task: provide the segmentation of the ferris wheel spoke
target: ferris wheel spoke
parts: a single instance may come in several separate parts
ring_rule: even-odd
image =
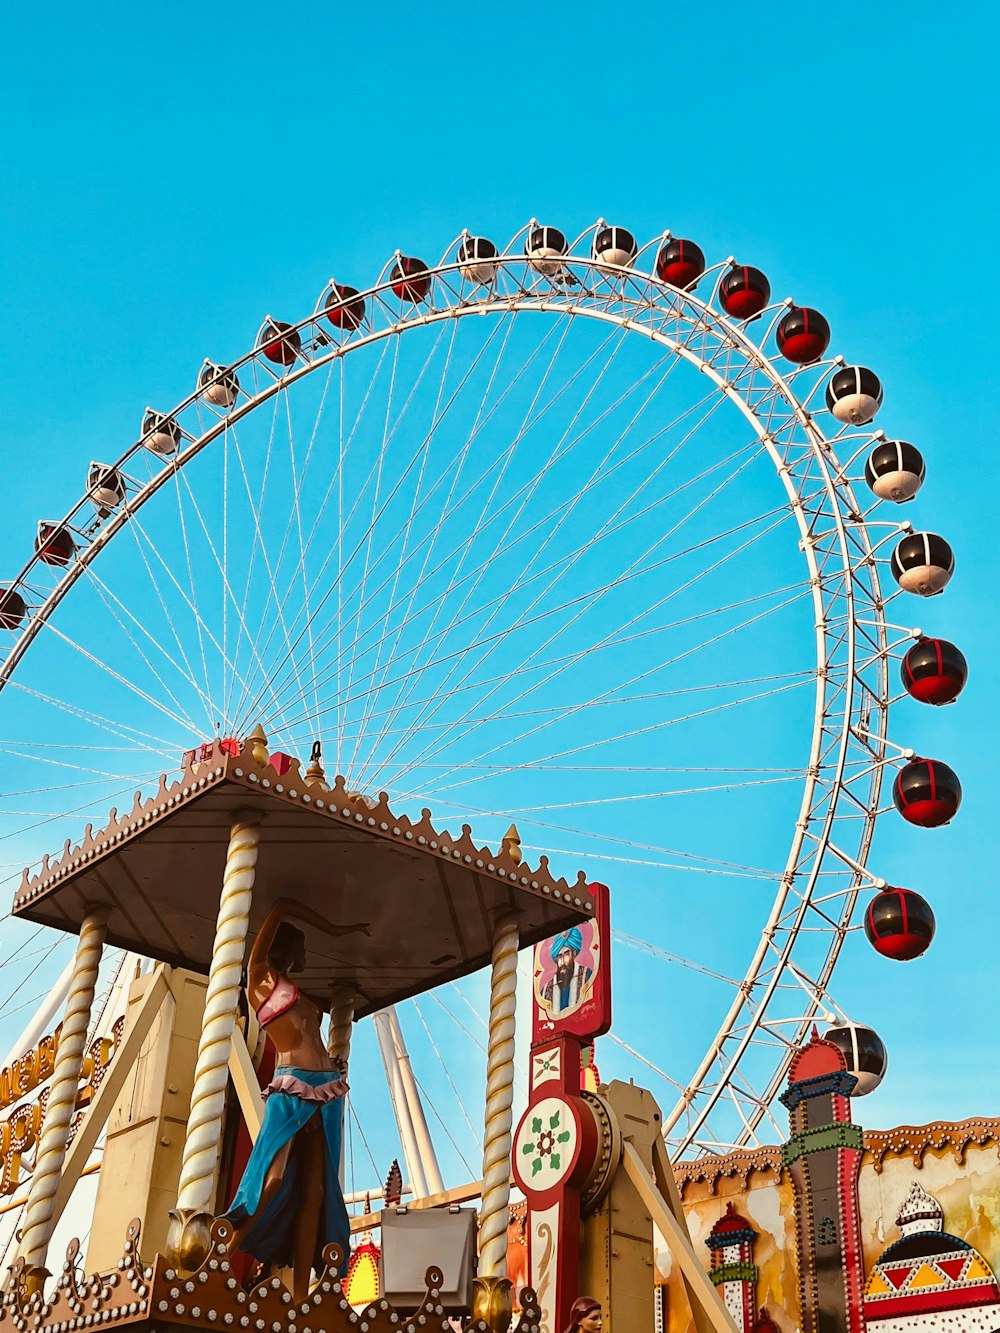
[[[510,590],[508,596],[514,598],[517,594],[521,580],[528,578],[534,561],[541,555],[550,540],[554,540],[569,517],[589,488],[589,483],[585,483],[580,492],[566,508],[557,521],[548,523],[546,535],[541,547],[537,547],[523,574],[519,578],[519,583]],[[474,580],[462,601],[455,609],[451,623],[445,627],[446,639],[493,560],[488,559],[481,564]],[[553,451],[553,460],[558,457],[565,446],[566,438],[574,428],[596,388],[597,380],[579,404],[564,432]],[[537,486],[526,494],[520,505],[509,521],[507,529],[501,538],[500,545],[493,559],[503,554],[503,544],[536,490]],[[459,664],[457,659],[451,671],[438,688],[442,696],[450,690],[454,671],[458,669]],[[370,747],[373,761],[378,752],[382,738],[381,733]],[[418,663],[428,641],[426,634],[424,640],[417,646],[415,658]],[[422,719],[434,715],[432,711],[417,717],[414,727],[419,729]],[[486,622],[487,629],[504,603],[500,602],[492,615]],[[537,485],[541,484],[548,468],[542,468],[537,477]],[[432,633],[437,622],[436,612],[428,633]],[[613,356],[621,344],[612,349]],[[395,747],[397,752],[401,741]],[[439,605],[444,606],[444,598]]]
[[[504,449],[499,462],[499,472],[492,484],[491,492],[483,506],[483,511],[493,518],[498,517],[522,495],[525,488],[521,487],[498,511],[493,509],[492,502],[514,457],[518,446],[530,429],[537,426],[554,403],[571,390],[575,382],[589,366],[589,361],[579,368],[569,379],[561,384],[554,398],[537,412],[538,404],[556,364],[559,352],[566,335],[570,331],[567,326],[526,408],[520,424],[511,441]],[[425,541],[433,539],[449,514],[444,514],[435,524],[429,537]],[[600,350],[616,340],[619,331],[613,331],[602,344]],[[362,636],[358,635],[347,651],[355,651]],[[459,503],[460,507],[475,489],[466,492]],[[364,602],[358,610],[364,611]],[[535,483],[528,482],[529,488]]]
[[[204,707],[209,728],[212,724],[211,701],[195,680],[165,648],[156,636],[151,633],[147,625],[128,608],[102,581],[92,568],[86,570],[86,579],[107,611],[118,626],[134,652],[167,696],[173,697],[179,708],[178,691],[169,685],[142,645],[141,640],[152,646],[171,668],[187,681]],[[199,727],[186,709],[184,715],[192,731],[196,734]]]
[[[93,812],[96,808],[103,811],[106,807],[106,803],[124,796],[130,796],[134,791],[136,782],[148,782],[159,776],[161,770],[150,770],[149,772],[129,775],[122,783],[109,790],[105,789],[101,795],[68,809],[61,808],[54,812],[50,810],[18,812],[20,817],[28,817],[35,821],[0,833],[0,842],[8,841],[58,822],[63,822],[74,816],[78,816]],[[20,878],[19,872],[14,878]]]
[[[708,574],[713,572],[732,559],[751,547],[759,538],[761,534],[757,533],[740,546],[735,548],[716,562],[692,577],[686,582],[680,585],[669,593],[649,610],[656,611],[681,592],[686,591],[697,583]],[[633,565],[628,573],[622,576],[611,584],[605,585],[590,595],[591,601],[578,597],[574,598],[569,605],[578,607],[569,623],[574,624],[593,606],[596,601],[614,588],[624,583],[628,578],[636,576]],[[546,647],[565,631],[566,625],[561,626],[532,653],[528,663],[545,647]],[[410,763],[400,776],[404,775],[415,767],[422,759],[432,757],[435,751],[428,753],[424,752]],[[623,628],[630,628],[645,616],[649,612],[643,611],[632,617]],[[705,542],[699,542],[691,550],[702,550],[719,538],[713,538]],[[513,702],[517,703],[529,693],[532,688],[538,688],[537,684],[522,691]],[[783,518],[783,511],[778,510],[779,517],[773,526],[777,526]],[[481,759],[494,751],[487,751],[477,757]],[[551,675],[544,678],[541,683],[545,684],[551,679]],[[573,711],[570,707],[562,716],[567,716]],[[460,725],[464,723],[465,717],[460,717],[458,721]],[[495,688],[486,698],[490,697],[497,692]],[[670,556],[664,563],[678,557]],[[597,647],[603,646],[606,640],[602,640]],[[744,524],[739,527],[752,526],[752,520],[750,524]],[[728,532],[720,535],[730,536]]]
[[[346,561],[343,558],[343,548],[339,537],[336,547],[338,570],[336,585],[339,609],[342,605],[344,575],[362,549],[368,550],[366,560],[370,559],[371,538],[377,525],[378,515],[395,495],[412,469],[413,459],[400,479],[396,482],[390,495],[380,509],[378,495],[381,463],[391,438],[388,425],[391,409],[391,402],[386,409],[383,427],[383,446],[346,520],[341,522],[339,531],[343,532],[345,524],[349,524],[365,492],[374,479],[375,484],[372,505],[372,517],[365,532],[356,542]],[[334,588],[328,588],[311,615],[307,617],[305,626],[298,627],[294,643],[289,643],[285,657],[275,664],[274,673],[285,669],[286,675],[280,678],[280,686],[287,684],[288,666],[305,634],[312,631],[313,620],[332,595]],[[312,588],[315,592],[334,554],[332,550],[327,553],[319,572],[313,580]],[[338,634],[342,628],[342,616],[338,613],[333,631]],[[338,653],[338,664],[347,654],[346,650]],[[344,452],[337,468],[342,473]],[[362,586],[367,578],[367,567],[361,579]],[[399,427],[398,420],[393,427],[392,436]],[[355,431],[360,423],[360,415],[355,424]],[[412,402],[413,390],[406,403]],[[398,352],[398,339],[393,346]],[[256,701],[251,707],[251,713],[256,706]],[[395,373],[391,378],[394,385]]]
[[[683,1093],[685,1090],[682,1084],[668,1074],[650,1059],[631,1046],[616,1032],[613,1031],[607,1034],[610,1040],[617,1046],[624,1050],[633,1058],[679,1092]]]
[[[466,380],[461,380],[454,390],[445,398],[458,326],[453,323],[444,367],[439,381],[429,428],[424,433],[419,450],[412,451],[411,463],[406,469],[407,474],[414,460],[419,456],[420,464],[406,521],[401,533],[384,547],[394,550],[399,540],[399,553],[388,596],[390,606],[395,600],[409,541],[420,499],[429,454],[437,432],[449,409],[457,400]],[[353,753],[348,765],[349,772],[356,769],[358,754],[379,687],[375,680],[381,671],[383,678],[387,667],[383,668],[382,657],[389,636],[386,632],[388,616],[388,610],[381,617],[383,634],[375,653],[375,660],[368,677],[366,696],[363,703]],[[359,600],[363,605],[368,571],[367,564],[370,547],[369,543],[365,572],[359,592]],[[374,536],[374,529],[378,518],[373,518],[370,539]],[[401,423],[397,421],[393,428],[393,437]],[[377,614],[373,619],[373,626],[380,624]],[[352,654],[351,670],[355,660]],[[393,489],[393,497],[399,487]],[[395,644],[390,649],[390,658]]]
[[[443,324],[438,331],[437,340],[431,354],[424,363],[413,389],[404,402],[403,408],[398,420],[392,421],[394,393],[396,384],[401,341],[398,337],[394,340],[392,369],[388,394],[386,400],[382,433],[382,443],[375,472],[375,484],[373,489],[371,518],[363,535],[348,559],[344,572],[349,568],[355,554],[363,547],[364,557],[358,589],[359,602],[364,605],[366,588],[370,570],[372,545],[377,522],[380,514],[385,512],[389,502],[379,505],[382,479],[386,453],[390,443],[395,437],[401,421],[413,401],[416,390],[425,375],[445,329]],[[357,658],[355,654],[348,653],[348,669],[347,692],[351,692]],[[413,464],[412,455],[403,474],[407,476]],[[349,760],[347,766],[349,770],[353,760]]]
[[[47,621],[45,628],[49,634],[67,647],[78,653],[81,657],[156,711],[177,725],[183,730],[189,725],[186,718],[181,714],[169,708],[115,669],[97,653],[93,652],[51,623]]]
[[[170,563],[164,556],[154,538],[145,532],[142,522],[137,518],[130,523],[137,546],[142,549],[145,542],[145,549],[156,559],[166,578],[184,602],[197,628],[202,657],[206,665],[206,685],[208,681],[207,662],[204,646],[206,638],[223,661],[226,669],[232,676],[240,679],[236,664],[225,655],[222,645],[208,623],[204,621],[196,603],[191,601],[174,573]],[[218,707],[214,700],[195,687],[201,697],[209,699],[206,708],[209,731],[213,731],[217,725]],[[195,505],[199,518],[199,523],[208,540],[209,550],[217,567],[223,569],[215,548],[210,538],[203,518]],[[228,592],[235,604],[235,598],[230,587]],[[192,723],[192,730],[195,735],[200,733]]]
[[[569,567],[564,560],[558,560],[539,570],[532,573],[532,567],[535,561],[544,551],[547,545],[557,536],[563,525],[569,518],[578,505],[588,498],[589,493],[599,480],[605,479],[600,476],[604,464],[611,455],[607,455],[596,471],[563,508],[556,521],[556,511],[551,511],[528,528],[527,532],[518,536],[517,541],[530,541],[531,537],[538,531],[544,531],[546,535],[541,547],[537,548],[535,553],[525,570],[519,575],[517,583],[513,586],[503,602],[498,603],[496,607],[497,612],[501,609],[508,599],[516,596],[527,584],[533,577],[544,577],[554,569],[558,569],[560,577],[565,577],[576,561],[571,561]],[[603,528],[592,540],[589,545],[593,545],[627,526],[627,523],[616,526],[610,518],[605,523]],[[460,621],[461,614],[467,604],[472,589],[456,609],[451,623],[446,629],[446,635],[450,633]],[[481,567],[483,574],[494,557],[505,554],[505,547],[501,544],[494,556],[487,559]],[[450,694],[462,688],[462,683],[456,686],[452,684],[452,677],[451,672],[445,682]],[[433,715],[428,713],[422,713],[413,727],[422,726]],[[649,510],[643,509],[637,514],[631,516],[628,522],[633,522],[646,515]],[[715,465],[699,476],[695,481],[703,479],[706,475],[710,475],[714,469]],[[629,499],[634,499],[646,483],[642,482]],[[617,518],[629,501],[625,501],[619,508],[613,518]],[[691,437],[690,432],[681,441],[674,453]],[[396,745],[393,755],[388,756],[385,762],[390,762],[400,747]],[[665,463],[665,459],[653,472],[652,476],[656,475]],[[373,755],[377,753],[378,741],[372,748]],[[577,559],[583,556],[583,547],[578,553]],[[685,488],[683,486],[675,490],[674,495]],[[431,627],[431,633],[436,623],[436,615]],[[612,454],[617,446],[617,441],[612,448]],[[642,404],[640,411],[644,410],[646,404]],[[544,596],[545,589],[538,597]],[[438,690],[439,699],[442,691]],[[667,370],[673,369],[673,364]],[[666,499],[672,498],[669,494]]]
[[[139,522],[126,525],[129,538],[143,566],[149,586],[156,601],[164,620],[169,628],[171,637],[183,664],[182,672],[198,693],[205,699],[204,693],[197,684],[194,670],[183,639],[176,623],[176,618],[172,613],[164,596],[159,578],[154,575],[149,556],[140,539],[141,527]],[[88,567],[88,574],[93,576],[93,570]]]
[[[478,573],[480,568],[488,567],[489,563],[501,552],[498,551],[492,551],[488,553],[487,558],[481,566],[471,573],[474,577]],[[484,512],[493,517],[496,517],[499,512],[492,508],[492,502],[484,506]],[[456,586],[455,581],[453,581],[451,590],[452,594],[456,591]],[[493,493],[496,493],[496,489],[500,479],[497,479],[497,482],[493,488]],[[516,493],[515,500],[520,498],[521,493],[520,491]],[[479,527],[477,527],[476,532],[472,536],[476,536],[479,531]],[[502,508],[507,508],[510,502]],[[353,644],[352,647],[356,647],[357,639],[354,646]],[[421,608],[421,612],[423,612],[425,608]]]
[[[21,681],[11,680],[7,685],[46,706],[86,723],[94,731],[136,744],[139,751],[169,761],[174,753],[170,741],[79,705],[74,704],[32,687]]]
[[[355,638],[352,643],[340,649],[336,662],[332,667],[328,667],[324,674],[332,674],[335,670],[339,669],[339,665],[344,656],[348,656],[348,653],[353,654],[359,646],[359,642],[361,638],[360,632]],[[505,452],[505,460],[503,465],[504,469],[509,463],[513,456],[513,452],[515,452],[516,444],[519,443],[520,435],[511,446]],[[498,479],[492,491],[496,491],[496,485],[500,483]],[[361,611],[364,611],[364,607],[359,608],[359,616]],[[336,628],[340,630],[342,628],[339,623]],[[440,520],[437,526],[440,527]],[[389,575],[390,580],[393,575]],[[423,539],[426,541],[429,539]]]
[[[621,705],[666,700],[748,686],[784,682],[804,683],[814,681],[813,673],[792,672],[736,680],[704,681],[697,684],[675,686],[626,694],[620,692],[635,682],[625,681],[618,686],[613,697],[581,700],[576,711],[584,712],[590,709],[611,709]],[[508,722],[538,718],[549,718],[563,711],[563,705],[551,705],[546,707],[495,710],[487,715],[472,715],[469,719],[469,726],[478,726],[488,719]],[[452,723],[448,717],[422,726],[421,731],[439,731],[451,729]],[[413,727],[408,723],[386,731],[387,738],[400,735],[409,736]],[[671,771],[669,767],[631,764],[631,768],[649,771]],[[463,687],[466,692],[490,684],[500,676]],[[537,670],[546,670],[559,659],[549,658],[535,666]],[[646,631],[640,635],[626,636],[625,643],[646,637],[655,631]],[[428,761],[425,767],[450,768],[449,763]],[[478,766],[471,760],[464,760],[462,769],[471,769]],[[597,765],[584,765],[587,771],[596,771]],[[536,761],[525,761],[529,767],[538,767]],[[577,659],[574,653],[563,660],[570,661]],[[414,707],[427,701],[415,700]],[[609,770],[621,766],[605,765]],[[486,767],[505,767],[499,764]],[[672,664],[665,660],[664,667]]]
[[[508,323],[500,355],[491,371],[485,394],[480,399],[471,431],[457,458],[457,464],[452,470],[453,476],[443,505],[441,518],[432,528],[428,539],[420,544],[425,546],[424,556],[421,567],[411,585],[411,590],[396,629],[396,644],[398,645],[400,637],[414,617],[413,604],[425,583],[441,566],[432,569],[429,574],[428,568],[437,545],[438,539],[445,528],[446,522],[455,509],[461,507],[461,500],[458,506],[454,505],[455,492],[471,452],[473,442],[490,419],[495,408],[488,414],[484,415],[484,409],[492,391],[495,378],[501,364],[513,326],[512,321]],[[492,499],[502,483],[507,464],[513,457],[517,441],[507,451],[506,460],[494,482],[490,497],[482,507],[482,514],[492,511]],[[459,569],[482,523],[481,518],[470,538],[466,539],[466,543],[459,562]],[[443,598],[435,609],[430,632],[434,629],[443,602]],[[387,619],[396,609],[394,594],[389,600],[389,606],[386,613]],[[404,555],[399,564],[398,573],[401,573],[411,556]],[[339,678],[340,629],[338,625],[338,688]],[[386,716],[392,717],[392,709],[386,711]],[[375,647],[381,652],[382,640]],[[385,674],[383,675],[382,686],[386,684]],[[400,689],[405,682],[400,682]],[[359,642],[356,636],[355,645]],[[450,559],[446,556],[445,563]],[[415,672],[413,679],[417,678]]]
[[[695,971],[735,988],[740,987],[741,981],[709,968],[703,964],[681,957],[647,941],[631,935],[623,931],[617,929],[612,931],[612,939],[616,942],[663,960],[668,963]]]
[[[733,700],[713,704],[708,707],[608,736],[602,745],[649,734],[753,701],[769,698],[812,682],[812,676],[802,676],[789,683]],[[605,695],[585,700],[571,709],[564,709],[542,722],[504,743],[504,747],[536,735],[556,722],[560,722],[588,708],[614,703],[634,701],[635,696],[620,697],[620,691],[648,677],[652,672],[648,672],[615,688],[616,698],[612,700]],[[510,716],[503,710],[497,710],[483,719],[467,718],[468,726],[477,728],[485,722],[495,721]],[[592,743],[553,753],[551,758],[566,758],[583,753],[594,747]],[[492,756],[493,751],[484,751],[462,765],[461,771]],[[690,654],[684,653],[660,663],[656,673],[683,660]],[[715,636],[711,642],[718,643],[746,626],[737,626]],[[674,697],[685,694],[685,690],[666,690],[655,695],[638,697]],[[446,773],[439,776],[433,787],[436,792],[448,791],[448,787],[442,787],[441,779],[450,775]],[[769,613],[764,613],[752,618],[752,624],[761,621]],[[524,765],[517,764],[506,767],[506,772],[515,771]],[[454,766],[450,772],[455,773],[460,770]],[[705,687],[693,687],[697,691]]]
[[[305,482],[324,411],[332,377],[333,366],[331,362],[318,410],[315,417],[300,475],[297,472],[294,448],[294,434],[289,396],[284,394],[289,443],[289,460],[293,485],[293,508],[299,555],[290,579],[296,583],[300,574],[304,613],[308,628],[307,637],[307,661],[315,661],[310,604],[310,587],[306,572],[306,557],[307,547],[304,540],[301,499],[301,490]],[[290,516],[282,541],[277,563],[280,568],[292,525]]]
[[[386,340],[382,345],[377,363],[370,378],[358,413],[350,431],[345,435],[344,422],[345,380],[345,359],[341,356],[337,362],[339,373],[339,438],[337,464],[326,490],[310,539],[310,546],[335,491],[337,496],[337,538],[335,546],[338,562],[337,592],[340,597],[344,522],[344,467],[352,445],[357,435],[370,399],[375,393],[390,346]],[[257,706],[250,700],[250,687],[245,685],[238,700],[227,709],[233,731],[239,732],[241,719],[246,709],[251,716]],[[256,555],[254,546],[247,575],[247,588],[244,599],[244,619]],[[274,632],[274,623],[265,641],[258,649],[258,656],[267,655]],[[319,428],[319,413],[315,427]]]
[[[412,1004],[422,1026],[427,1040],[431,1047],[437,1059],[441,1069],[451,1089],[473,1141],[478,1142],[479,1134],[469,1115],[465,1100],[450,1073],[449,1062],[444,1057],[418,1002],[414,997]]]
[[[771,597],[783,595],[793,591],[796,595],[785,602],[722,632],[709,642],[716,643],[795,602],[799,593],[808,588],[808,584],[784,587],[699,612],[696,616],[687,616],[630,634],[610,637],[601,645],[592,645],[572,653],[564,653],[535,662],[533,670],[572,666],[585,657],[635,644],[644,639],[675,630],[689,624],[756,604]],[[495,676],[453,688],[450,694],[455,697],[508,678],[508,673],[502,672]],[[523,716],[550,715],[561,710],[555,708],[525,711],[513,714],[507,711],[502,714],[505,718]],[[448,728],[452,723],[448,719],[435,723],[428,720],[422,724],[422,730]],[[729,684],[762,683],[766,680],[788,679],[789,675],[777,675],[739,682],[734,681]],[[663,665],[675,665],[690,655],[685,651],[665,661]],[[701,686],[683,686],[672,692],[681,695],[698,691]],[[798,680],[814,679],[812,673],[790,673]],[[414,700],[414,706],[435,698],[435,690],[423,700]],[[643,677],[637,677],[619,686],[625,688]],[[719,688],[719,683],[706,683],[704,689]],[[662,697],[664,692],[659,690],[649,697]],[[614,702],[600,698],[595,704]],[[580,707],[595,706],[581,701]],[[441,660],[452,660],[450,654]]]
[[[609,592],[620,587],[630,579],[638,576],[633,563],[628,572],[586,594],[576,596],[569,601],[538,616],[529,617],[523,612],[513,627],[519,629],[532,624],[541,622],[563,609],[576,608],[575,612],[569,622],[570,627],[574,624],[601,599]],[[657,610],[678,593],[691,587],[708,573],[712,572],[733,556],[730,554],[698,575],[694,576],[650,608],[651,612]],[[520,665],[520,670],[527,666],[568,627],[564,622],[546,639],[534,649],[528,660]],[[684,554],[703,549],[718,538],[712,538],[705,542],[700,542],[686,552],[667,557],[657,564],[666,564]],[[623,628],[629,628],[643,618],[647,612],[641,612],[630,620]],[[477,660],[458,684],[463,684],[472,670],[482,665],[482,660]],[[500,636],[493,634],[490,650],[497,648]],[[607,639],[606,635],[597,647],[603,646]],[[753,538],[744,546],[748,546],[758,538]],[[496,693],[495,689],[490,692],[491,696]],[[472,649],[480,645],[473,643]],[[740,547],[739,554],[746,547]]]
[[[280,394],[275,400],[273,421],[268,446],[264,477],[259,494],[255,498],[237,433],[233,428],[231,436],[246,494],[247,507],[252,517],[255,540],[252,545],[253,555],[259,554],[266,572],[265,595],[261,616],[265,621],[274,612],[272,624],[277,623],[289,648],[291,641],[284,610],[284,599],[278,595],[275,570],[267,551],[267,543],[262,532],[261,516],[265,502],[271,470],[275,426],[280,404]],[[251,633],[247,624],[247,601],[254,566],[251,562],[247,580],[247,591],[239,615],[241,635],[245,630],[248,645],[264,684],[265,692],[272,695],[280,716],[282,706],[270,686],[270,676],[257,650],[255,637]],[[224,566],[220,559],[208,528],[192,496],[203,530],[206,542],[217,569],[224,581],[224,595],[232,596]],[[292,663],[298,687],[303,690],[302,678],[296,661],[293,656]]]

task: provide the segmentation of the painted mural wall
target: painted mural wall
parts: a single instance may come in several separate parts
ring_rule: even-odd
[[[881,1258],[904,1235],[897,1221],[915,1184],[940,1207],[940,1218],[909,1223],[909,1229],[926,1238],[910,1243],[909,1250],[931,1249],[928,1263],[914,1261],[903,1288],[884,1297],[896,1304],[879,1306],[866,1298],[866,1325],[871,1333],[989,1333],[1000,1328],[1000,1309],[988,1298],[993,1274],[1000,1273],[1000,1119],[984,1119],[865,1133],[858,1196],[866,1284]],[[781,1333],[800,1333],[796,1244],[796,1201],[789,1172],[781,1166],[781,1149],[768,1147],[682,1165],[677,1172],[692,1239],[708,1270],[711,1265],[708,1240],[730,1206],[757,1232],[751,1253],[757,1280],[746,1298],[754,1303],[750,1328],[763,1308]],[[664,1333],[690,1333],[690,1318],[680,1281],[664,1245],[657,1245],[657,1265],[666,1287]],[[905,1265],[890,1263],[889,1285],[900,1277]],[[988,1278],[979,1276],[977,1253],[990,1271]],[[904,1314],[880,1316],[880,1309],[902,1309]],[[877,1275],[873,1286],[886,1286]],[[943,1270],[938,1262],[947,1253]]]

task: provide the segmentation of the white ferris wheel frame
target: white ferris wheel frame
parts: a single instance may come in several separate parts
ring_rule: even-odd
[[[361,347],[445,320],[529,311],[596,319],[652,340],[694,365],[742,413],[772,460],[796,522],[809,577],[815,622],[816,682],[813,735],[798,819],[772,908],[737,994],[694,1075],[664,1116],[663,1130],[676,1153],[737,1147],[752,1142],[784,1080],[794,1050],[806,1037],[813,1021],[831,1011],[828,987],[861,887],[882,888],[886,882],[866,870],[885,766],[898,748],[887,741],[888,657],[899,642],[912,639],[915,631],[899,629],[899,641],[890,645],[877,565],[879,547],[911,525],[887,521],[885,537],[873,542],[869,514],[857,499],[847,469],[882,432],[864,429],[826,435],[808,405],[839,357],[783,375],[763,346],[790,301],[772,302],[754,322],[765,332],[758,344],[739,323],[710,304],[731,258],[701,276],[713,282],[708,300],[635,267],[645,253],[665,242],[667,232],[646,244],[628,267],[617,267],[578,249],[604,224],[600,221],[570,245],[556,276],[541,274],[517,247],[534,221],[490,261],[457,260],[454,243],[441,261],[418,275],[429,280],[427,299],[407,305],[394,297],[388,263],[376,283],[347,300],[365,302],[365,317],[357,329],[333,327],[322,307],[268,338],[298,333],[302,348],[287,369],[271,364],[258,345],[219,371],[227,375],[253,370],[253,391],[242,383],[231,409],[206,403],[203,384],[165,415],[181,428],[179,447],[170,457],[146,449],[150,429],[113,463],[125,482],[125,498],[115,510],[93,519],[86,506],[96,504],[89,489],[60,521],[78,543],[74,558],[54,575],[35,553],[7,588],[23,596],[29,612],[0,668],[2,691],[37,635],[91,563],[138,510],[192,458],[255,409],[303,377]],[[754,1090],[739,1074],[740,1061],[751,1045],[764,1043],[778,1053],[768,1086]],[[795,944],[804,929],[822,930],[830,936],[823,966],[812,976],[795,963]],[[723,1097],[736,1108],[743,1131],[725,1144],[704,1133],[711,1112]],[[783,986],[801,993],[803,1007],[791,1017],[768,1019],[768,1005]],[[159,472],[143,483],[128,476],[128,463],[138,455],[160,461]],[[493,280],[483,285],[461,276],[472,262],[495,265]],[[805,494],[805,474],[810,459],[822,481],[822,491]],[[818,371],[807,395],[797,397],[791,381]],[[833,440],[854,446],[845,464],[834,455]]]

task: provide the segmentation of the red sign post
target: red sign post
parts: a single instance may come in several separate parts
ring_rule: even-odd
[[[580,1235],[580,1191],[595,1163],[599,1138],[593,1114],[581,1095],[581,1048],[611,1027],[610,908],[608,887],[597,883],[587,886],[595,905],[595,917],[535,946],[533,977],[533,1015],[529,1103],[514,1138],[513,1171],[528,1203],[528,1256],[530,1279],[543,1313],[543,1333],[557,1333],[569,1323],[569,1309],[578,1295]]]

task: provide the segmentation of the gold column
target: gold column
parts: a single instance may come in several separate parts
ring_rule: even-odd
[[[45,1262],[53,1228],[54,1201],[63,1169],[71,1120],[76,1102],[83,1058],[106,929],[108,908],[90,908],[81,926],[71,982],[54,1067],[46,1113],[30,1188],[20,1250],[26,1266],[26,1283],[29,1290],[40,1290],[46,1276]]]
[[[483,1188],[480,1227],[480,1256],[473,1303],[473,1317],[485,1319],[494,1333],[500,1333],[509,1325],[511,1314],[510,1282],[507,1277],[507,1247],[510,1187],[517,951],[519,938],[516,916],[508,915],[496,920],[493,941],[483,1161]]]
[[[211,1205],[218,1162],[231,1047],[241,987],[242,968],[260,838],[260,814],[245,809],[234,815],[223,882],[180,1174],[176,1209],[172,1212],[167,1253],[180,1269],[192,1270],[207,1256],[210,1244]]]

